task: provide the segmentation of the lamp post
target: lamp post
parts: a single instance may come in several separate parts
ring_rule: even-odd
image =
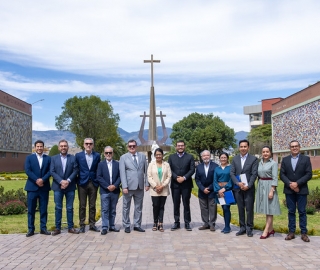
[[[44,101],[44,99],[39,99],[41,100],[38,100],[30,104],[32,105],[38,102]]]

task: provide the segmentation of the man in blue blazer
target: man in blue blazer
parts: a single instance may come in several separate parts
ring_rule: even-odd
[[[215,168],[219,166],[214,162],[210,161],[210,153],[208,150],[204,150],[201,154],[201,156],[203,163],[199,164],[196,168],[195,180],[198,187],[198,196],[202,220],[204,224],[198,229],[201,230],[210,229],[210,231],[215,231],[215,224],[217,217],[217,205],[215,199],[215,195],[213,187],[213,181]]]
[[[34,143],[35,149],[35,154],[30,155],[26,157],[25,164],[25,171],[28,177],[26,182],[25,189],[27,192],[28,214],[28,231],[26,235],[28,237],[34,235],[35,227],[34,223],[35,219],[35,214],[37,205],[37,201],[39,200],[40,220],[40,234],[49,235],[51,234],[47,230],[47,215],[48,217],[47,209],[49,197],[50,185],[49,179],[50,177],[50,166],[51,158],[48,156],[43,154],[44,148],[44,141],[38,140]]]
[[[116,207],[118,202],[120,190],[120,185],[121,181],[120,178],[119,163],[112,159],[113,155],[113,148],[110,146],[106,146],[104,150],[104,155],[106,160],[99,163],[97,173],[97,180],[99,183],[100,188],[101,208],[102,224],[102,228],[101,235],[106,235],[109,228],[109,231],[119,232],[119,229],[116,229],[115,227]]]
[[[289,232],[285,239],[286,240],[291,240],[295,238],[296,222],[296,208],[298,208],[299,218],[299,223],[301,231],[301,239],[305,242],[311,242],[307,234],[307,217],[306,213],[307,197],[309,193],[308,186],[308,182],[312,177],[312,168],[309,156],[307,156],[300,154],[300,143],[296,140],[290,141],[290,147],[291,155],[284,157],[281,163],[280,177],[284,184],[284,191],[286,198],[286,202],[288,210],[288,226]]]
[[[64,139],[59,141],[58,146],[60,154],[56,155],[51,158],[50,172],[53,178],[52,187],[53,192],[54,190],[55,214],[55,224],[56,228],[52,233],[52,235],[57,235],[61,233],[61,225],[63,202],[64,195],[66,199],[66,206],[68,229],[68,233],[78,234],[79,232],[74,229],[73,215],[74,213],[73,205],[75,196],[76,184],[76,179],[78,171],[78,167],[75,158],[75,156],[68,154],[68,142]]]
[[[94,145],[94,140],[91,138],[86,138],[84,141],[84,151],[80,152],[75,155],[79,171],[77,180],[78,188],[79,204],[80,233],[85,233],[85,227],[86,211],[87,199],[89,202],[89,229],[96,232],[100,232],[95,225],[96,205],[97,192],[99,184],[96,179],[96,174],[98,165],[100,161],[100,154],[93,151]]]

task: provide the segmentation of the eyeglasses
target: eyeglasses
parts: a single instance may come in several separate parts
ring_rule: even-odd
[[[128,145],[128,148],[135,148],[137,146],[135,145]]]
[[[112,152],[105,152],[106,155],[112,155],[114,153]]]
[[[299,148],[299,145],[291,145],[290,148]]]
[[[93,145],[93,143],[85,143],[85,145]]]
[[[177,145],[177,147],[185,147],[185,145]]]

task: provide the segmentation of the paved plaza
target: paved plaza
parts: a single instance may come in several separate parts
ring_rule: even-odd
[[[192,223],[193,230],[190,232],[183,229],[171,232],[170,227],[173,222],[173,213],[172,198],[168,197],[165,212],[165,232],[153,232],[151,228],[153,224],[151,200],[149,194],[145,194],[142,228],[146,229],[145,233],[133,231],[129,234],[124,232],[121,221],[122,201],[121,197],[118,206],[116,226],[122,228],[119,233],[111,232],[104,236],[99,233],[88,231],[84,234],[74,235],[64,232],[60,235],[54,236],[46,236],[38,234],[28,238],[24,234],[0,235],[0,269],[320,269],[320,237],[310,237],[311,243],[304,243],[299,237],[290,241],[284,241],[285,235],[276,233],[274,237],[264,240],[260,240],[261,231],[254,231],[254,236],[250,238],[246,236],[235,236],[238,227],[232,227],[233,231],[229,234],[219,233],[223,226],[223,220],[219,215],[215,233],[208,230],[199,231],[198,227],[202,225],[198,199],[192,195],[191,203]]]

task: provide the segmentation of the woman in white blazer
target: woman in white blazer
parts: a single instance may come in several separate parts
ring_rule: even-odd
[[[170,193],[169,189],[171,178],[171,172],[170,165],[165,161],[163,161],[163,151],[161,148],[157,148],[154,153],[156,160],[151,162],[148,167],[148,181],[150,185],[150,193],[152,200],[153,206],[153,210],[154,222],[152,230],[154,231],[158,230],[162,232],[164,231],[163,227],[163,223],[164,207],[167,197]]]

